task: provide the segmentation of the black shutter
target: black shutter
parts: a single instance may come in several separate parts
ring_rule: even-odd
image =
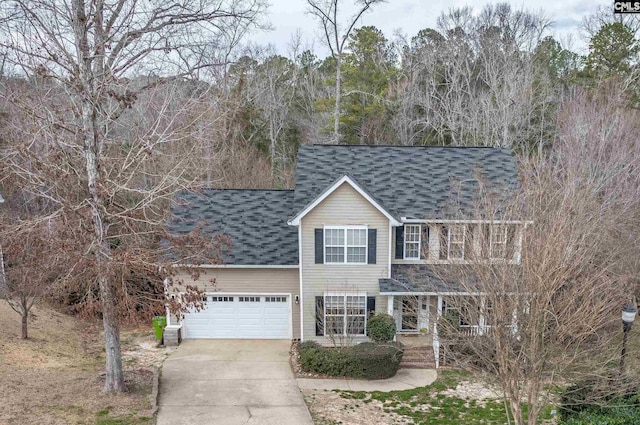
[[[376,264],[377,239],[377,229],[368,229],[368,257],[367,264]]]
[[[375,304],[376,300],[375,297],[367,297],[367,322],[375,313]],[[365,334],[368,335],[368,329],[367,327]]]
[[[404,227],[402,226],[398,226],[400,227],[396,227],[396,231],[395,252],[395,258],[398,259],[403,259],[404,257]]]
[[[428,256],[429,244],[429,226],[425,225],[424,224],[421,228],[421,233],[422,231],[421,237],[420,258],[425,260]]]
[[[324,296],[315,296],[316,306],[315,313],[316,315],[316,336],[324,336]]]
[[[324,264],[324,233],[322,228],[318,229],[315,229],[315,264]]]
[[[375,314],[376,304],[376,298],[372,296],[368,297],[367,298],[367,317],[370,318]]]

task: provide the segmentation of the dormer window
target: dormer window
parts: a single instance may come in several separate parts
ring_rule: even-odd
[[[407,223],[404,227],[404,260],[420,260],[421,235],[421,225],[407,225]]]

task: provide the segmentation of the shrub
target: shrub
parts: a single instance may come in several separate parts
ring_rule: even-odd
[[[385,379],[395,375],[399,367],[402,356],[402,351],[393,346],[373,343],[363,343],[352,347],[342,348],[336,348],[322,347],[316,343],[305,343],[300,344],[299,348],[300,356],[300,364],[303,370],[307,372],[325,374],[330,376],[369,379]]]
[[[577,382],[566,389],[561,396],[560,423],[570,425],[602,424],[613,425],[640,425],[640,389],[630,385],[621,393],[619,387],[621,380],[610,377],[609,378],[589,379]]]
[[[396,326],[395,319],[390,315],[382,313],[377,313],[369,320],[367,325],[368,335],[373,341],[380,343],[387,343],[393,341],[396,334]]]

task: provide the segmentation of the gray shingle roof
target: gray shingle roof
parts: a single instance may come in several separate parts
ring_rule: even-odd
[[[200,225],[204,225],[203,231],[210,234],[224,233],[230,237],[232,246],[225,259],[224,264],[247,265],[298,265],[298,231],[297,227],[287,225],[287,216],[291,214],[291,208],[293,200],[293,190],[266,190],[235,189],[231,190],[205,190],[201,192],[181,192],[172,206],[172,216],[168,228],[169,232],[176,234],[186,234]]]
[[[298,154],[293,214],[300,212],[336,180],[345,175],[349,175],[379,203],[397,217],[441,219],[456,218],[457,213],[473,213],[480,184],[506,199],[510,191],[518,186],[516,163],[509,149],[480,147],[423,147],[330,145],[304,145],[299,148]]]
[[[415,265],[405,264],[392,264],[391,278],[379,279],[380,292],[389,292],[404,293],[408,292],[435,293],[458,292],[468,292],[472,284],[462,285],[460,282],[460,276],[469,276],[468,272],[464,273],[457,273],[457,270],[465,266],[447,265],[433,265],[419,264]]]
[[[448,264],[444,265],[422,264],[391,264],[391,278],[379,279],[380,293],[405,293],[409,292],[430,293],[448,293],[480,291],[494,280],[482,282],[476,265],[464,265]],[[508,271],[508,275],[513,284],[518,285],[516,277],[521,271],[520,265],[506,265],[513,270]],[[492,265],[487,265],[486,272],[502,270],[503,265],[496,265],[497,269],[492,269]]]

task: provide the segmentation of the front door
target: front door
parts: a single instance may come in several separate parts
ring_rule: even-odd
[[[401,330],[407,330],[412,331],[418,330],[419,304],[419,296],[403,296],[402,299]]]
[[[400,304],[401,310],[400,315],[400,324],[399,329],[402,331],[417,331],[424,328],[428,328],[429,324],[429,304],[430,300],[429,296],[402,296]]]

